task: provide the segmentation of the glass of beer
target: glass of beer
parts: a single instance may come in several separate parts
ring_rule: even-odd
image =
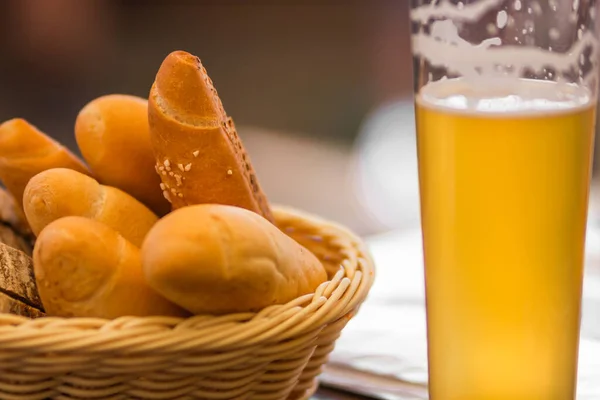
[[[430,400],[571,400],[575,399],[585,236],[597,96],[598,42],[596,28],[596,0],[411,0],[411,23],[415,74],[417,134],[422,225],[425,266]]]

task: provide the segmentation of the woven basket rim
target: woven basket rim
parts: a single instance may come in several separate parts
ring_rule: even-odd
[[[341,318],[350,317],[365,299],[373,282],[375,270],[372,260],[361,239],[347,228],[314,215],[285,206],[273,206],[276,219],[284,218],[309,226],[317,227],[331,233],[339,243],[342,238],[347,248],[358,248],[363,255],[354,270],[341,264],[338,272],[330,279],[320,285],[314,293],[305,295],[283,305],[273,305],[255,313],[239,313],[220,316],[208,315],[198,315],[187,318],[171,317],[123,317],[112,320],[97,318],[69,318],[45,316],[34,319],[8,314],[0,313],[0,349],[4,341],[26,337],[30,333],[39,336],[40,332],[47,331],[56,337],[47,336],[48,341],[57,340],[57,334],[65,333],[75,340],[93,339],[99,335],[112,338],[133,337],[137,334],[143,334],[146,342],[149,335],[154,335],[155,344],[162,340],[169,341],[176,337],[191,348],[195,345],[209,346],[214,349],[223,348],[232,349],[237,341],[240,346],[265,342],[284,340],[300,333],[319,329]],[[206,332],[215,332],[212,336]]]

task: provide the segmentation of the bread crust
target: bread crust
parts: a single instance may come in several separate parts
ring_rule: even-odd
[[[69,168],[84,174],[92,175],[86,165],[66,148],[43,133],[23,119],[17,118],[5,122],[0,125],[0,178],[7,190],[14,198],[17,205],[22,208],[24,190],[30,179],[38,173],[51,168]]]
[[[100,184],[92,178],[71,169],[57,168],[44,171],[32,178],[26,188],[24,196],[24,203],[25,213],[33,231],[37,236],[50,223],[60,218],[68,216],[81,216],[101,222],[114,229],[136,246],[140,247],[144,237],[159,218],[144,205],[128,194],[118,189]]]
[[[59,219],[48,225],[41,233],[35,245],[34,254],[35,275],[38,283],[41,298],[48,315],[66,317],[84,317],[115,318],[123,316],[190,316],[187,312],[171,303],[152,290],[147,284],[143,276],[139,249],[125,239],[114,230],[99,222],[86,218],[73,216]]]
[[[327,280],[327,275],[320,261],[310,252],[259,215],[239,207],[206,204],[186,207],[175,211],[160,220],[147,235],[142,248],[142,260],[146,277],[151,287],[173,302],[195,314],[222,314],[240,312],[257,311],[274,304],[283,304],[305,294],[312,293],[319,285]]]
[[[182,51],[177,51],[168,55],[162,63],[150,92],[148,108],[150,135],[156,159],[156,171],[161,177],[163,194],[171,202],[174,210],[189,205],[211,203],[238,206],[255,212],[272,222],[272,215],[267,199],[260,186],[249,158],[237,133],[232,119],[227,116],[220,99],[206,71],[197,57]]]
[[[170,211],[171,205],[163,196],[160,186],[161,180],[154,170],[155,160],[150,140],[148,121],[148,111],[147,100],[139,97],[119,94],[113,94],[100,97],[90,102],[79,112],[75,125],[76,140],[83,156],[98,181],[102,184],[118,188],[126,192],[147,206],[160,217]]]

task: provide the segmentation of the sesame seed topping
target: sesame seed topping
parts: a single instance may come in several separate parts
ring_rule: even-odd
[[[162,191],[163,189],[163,192],[166,188],[165,184],[164,183],[160,183],[160,187]]]
[[[171,193],[176,194],[177,192],[175,188],[171,188]]]
[[[164,166],[161,165],[157,168],[161,171],[164,171],[165,167],[164,169]]]
[[[180,164],[177,164],[179,169],[182,171],[184,171],[184,167],[183,164],[179,163]]]
[[[168,168],[169,166],[170,168],[170,161],[167,159],[165,159],[164,162],[164,166]]]
[[[168,200],[170,203],[171,201],[170,196],[168,192],[167,191],[163,191],[163,195],[167,201]]]
[[[169,176],[174,176],[174,174],[171,170],[169,173]]]
[[[182,198],[183,196],[183,194],[182,193],[178,193],[178,197]]]
[[[197,157],[199,154],[199,150],[197,150],[192,153],[194,157]]]
[[[187,163],[189,164],[186,164],[184,168],[186,172],[187,171],[190,171],[191,169],[192,164],[191,163]]]
[[[181,186],[182,184],[181,179],[181,175],[177,174],[175,174],[174,177],[176,180],[177,186]]]
[[[163,170],[162,173],[162,175],[167,175],[167,172]]]
[[[228,170],[227,171],[227,175],[230,175],[230,177],[233,173],[234,172],[230,169]]]

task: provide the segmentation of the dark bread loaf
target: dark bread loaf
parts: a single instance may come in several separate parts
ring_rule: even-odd
[[[36,285],[32,259],[24,253],[5,244],[0,243],[0,313],[10,313],[30,317],[37,317],[43,315],[43,309],[39,294]]]

